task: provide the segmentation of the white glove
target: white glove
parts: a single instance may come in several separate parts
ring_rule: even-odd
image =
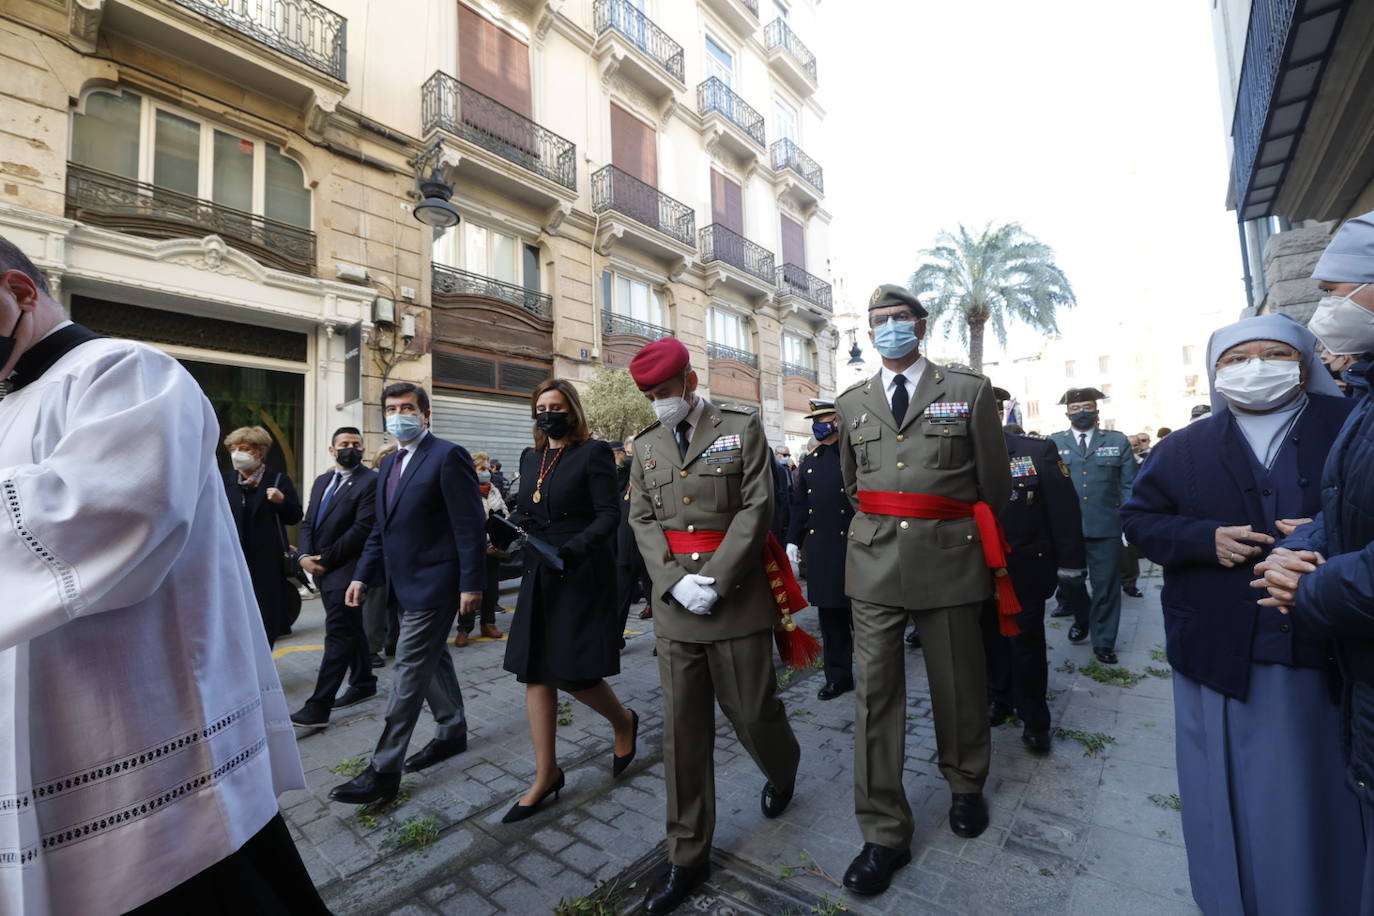
[[[1081,578],[1086,574],[1086,569],[1075,569],[1059,568],[1057,571],[1057,577],[1063,579],[1074,579]]]
[[[671,596],[690,612],[697,615],[708,615],[719,596],[710,586],[716,581],[714,578],[695,574],[686,574],[670,590]]]
[[[793,569],[794,575],[799,574],[800,556],[800,550],[799,545],[790,543],[786,545],[786,555]]]

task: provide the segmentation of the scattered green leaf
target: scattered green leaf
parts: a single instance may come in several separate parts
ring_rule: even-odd
[[[1115,743],[1115,737],[1099,732],[1089,732],[1073,729],[1066,729],[1061,727],[1056,729],[1057,737],[1071,739],[1077,741],[1084,747],[1084,756],[1095,757],[1110,743]]]
[[[1078,669],[1074,662],[1067,660],[1054,669],[1058,672],[1070,674],[1076,673]]]
[[[369,813],[366,809],[367,806],[360,806],[355,816],[360,826],[369,831],[376,829],[379,825],[379,820],[376,815]]]
[[[410,818],[403,822],[390,828],[380,844],[385,848],[403,849],[410,848],[422,849],[434,842],[439,837],[440,825],[436,815],[424,815]]]
[[[1152,794],[1147,797],[1151,803],[1158,807],[1171,810],[1181,810],[1181,800],[1178,794]]]
[[[599,881],[591,893],[571,900],[560,898],[553,910],[553,916],[618,916],[624,903],[623,895],[618,891],[618,879],[610,881]],[[628,889],[633,890],[638,882],[628,884]]]
[[[1095,658],[1080,670],[1083,674],[1105,685],[1132,688],[1142,680],[1144,676],[1138,673],[1123,667],[1107,666]]]
[[[557,724],[561,726],[569,726],[573,724],[573,712],[571,702],[567,700],[558,701],[557,710]]]
[[[1147,674],[1155,678],[1168,679],[1172,677],[1172,669],[1167,667],[1158,667],[1150,666],[1145,669]]]
[[[1167,662],[1167,653],[1163,647],[1156,646],[1148,650],[1152,660],[1159,662]]]
[[[369,762],[367,755],[360,755],[342,760],[329,769],[329,772],[349,778],[355,777],[365,770]]]
[[[1063,624],[1059,621],[1050,621],[1047,625],[1051,628],[1057,630],[1062,629]]]
[[[1161,829],[1157,831],[1157,835],[1161,838],[1166,839],[1172,839],[1172,832],[1166,829]]]

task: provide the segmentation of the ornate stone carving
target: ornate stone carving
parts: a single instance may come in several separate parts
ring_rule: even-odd
[[[638,109],[638,113],[642,115],[648,112],[657,112],[659,107],[636,83],[617,72],[620,61],[624,56],[613,51],[607,57],[614,57],[616,62],[616,68],[608,73],[603,71],[603,80],[611,89]]]
[[[561,225],[572,209],[572,204],[568,202],[559,202],[549,209],[545,216],[542,231],[544,235],[552,237],[557,235]]]
[[[104,11],[105,0],[71,0],[69,27],[73,42],[84,50],[91,51],[95,48]]]

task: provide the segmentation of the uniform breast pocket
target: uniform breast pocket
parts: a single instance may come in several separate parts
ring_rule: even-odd
[[[937,542],[941,549],[946,549],[969,546],[981,543],[976,523],[971,517],[961,519],[950,519],[937,522],[935,527]]]
[[[853,430],[850,439],[850,444],[853,451],[856,465],[859,473],[878,470],[882,465],[881,457],[882,453],[881,442],[882,428],[878,426],[869,426]]]
[[[742,504],[742,477],[743,467],[741,455],[737,452],[704,457],[697,472],[698,484],[703,494],[711,494],[714,499],[714,510],[718,512],[727,512],[739,509]]]
[[[645,477],[645,488],[652,501],[656,519],[663,520],[674,518],[678,512],[678,501],[676,491],[672,478],[667,476]]]
[[[971,445],[969,437],[968,421],[963,419],[939,422],[925,421],[923,425],[926,439],[927,467],[938,469],[951,469],[960,467],[969,462],[971,458]]]

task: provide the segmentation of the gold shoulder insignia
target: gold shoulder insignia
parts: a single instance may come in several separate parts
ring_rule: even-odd
[[[1059,469],[1064,477],[1070,477],[1070,472],[1063,460],[1059,460],[1058,465]]]
[[[637,438],[648,432],[661,425],[660,421],[657,419],[634,435]]]

